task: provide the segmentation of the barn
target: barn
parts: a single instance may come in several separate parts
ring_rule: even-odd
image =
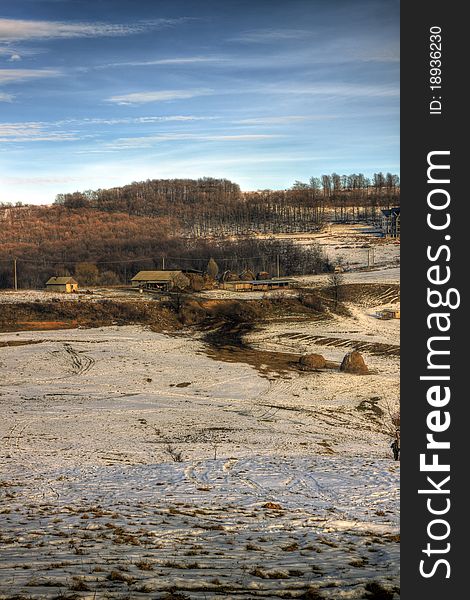
[[[48,291],[70,293],[78,291],[78,282],[72,277],[60,277],[54,276],[49,279],[46,283],[46,290]]]
[[[189,286],[190,282],[189,278],[185,276],[181,270],[158,270],[154,271],[139,271],[131,280],[132,287],[153,290],[169,291],[175,288],[183,289]]]
[[[283,280],[271,279],[269,280],[251,280],[225,281],[220,284],[220,288],[222,289],[234,291],[269,291],[271,290],[288,288],[291,284],[290,280]]]

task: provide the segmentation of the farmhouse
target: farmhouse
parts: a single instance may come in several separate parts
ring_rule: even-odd
[[[381,224],[382,232],[384,237],[391,237],[396,238],[400,237],[400,207],[394,207],[394,208],[382,210]]]
[[[51,277],[46,283],[46,290],[51,291],[58,292],[62,292],[69,293],[78,291],[78,282],[74,278],[70,277]]]
[[[169,291],[175,288],[183,289],[189,286],[190,282],[189,278],[185,276],[181,270],[160,270],[156,271],[139,271],[131,280],[132,287],[165,291]]]

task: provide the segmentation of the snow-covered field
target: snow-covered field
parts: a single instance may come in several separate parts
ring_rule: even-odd
[[[163,335],[135,326],[0,334],[0,401],[2,405],[0,467],[1,519],[0,598],[266,598],[371,598],[373,581],[390,590],[398,585],[398,515],[399,465],[391,460],[388,437],[382,432],[386,406],[398,400],[398,359],[393,355],[363,352],[372,373],[365,376],[348,375],[335,370],[313,373],[269,371],[266,377],[247,364],[220,362],[208,357],[203,342],[187,334]],[[319,345],[315,340],[289,338],[286,333],[397,343],[397,322],[377,322],[361,308],[353,318],[308,324],[273,325],[253,335],[254,346],[297,351],[316,349],[332,360],[339,360],[349,348]]]
[[[273,237],[292,241],[298,244],[307,246],[314,244],[320,245],[325,255],[334,263],[341,258],[352,270],[370,266],[382,267],[388,265],[398,265],[400,258],[400,245],[398,241],[390,238],[382,238],[378,229],[366,224],[348,224],[330,223],[320,232],[291,234],[261,235],[257,236],[263,238]],[[371,247],[374,252],[374,256],[368,254]]]

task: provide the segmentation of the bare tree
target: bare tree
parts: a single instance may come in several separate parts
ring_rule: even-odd
[[[328,275],[328,281],[330,286],[332,290],[335,303],[335,310],[336,310],[340,301],[341,297],[341,287],[344,283],[344,276],[340,271],[336,272],[334,271]]]
[[[216,279],[217,276],[219,271],[219,268],[216,262],[213,258],[210,258],[210,259],[207,265],[207,272],[209,276],[213,279]]]

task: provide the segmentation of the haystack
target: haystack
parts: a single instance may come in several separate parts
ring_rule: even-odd
[[[358,374],[362,375],[369,373],[368,368],[361,354],[356,351],[352,351],[345,355],[341,364],[340,370],[347,373]]]
[[[314,354],[308,354],[301,356],[299,360],[300,368],[303,370],[313,370],[322,369],[326,367],[326,360],[322,355],[313,353]]]

